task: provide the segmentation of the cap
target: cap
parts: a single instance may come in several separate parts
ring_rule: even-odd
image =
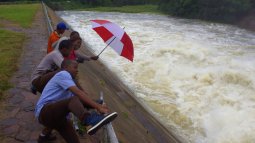
[[[61,22],[57,24],[57,29],[68,30],[69,29],[64,22]]]

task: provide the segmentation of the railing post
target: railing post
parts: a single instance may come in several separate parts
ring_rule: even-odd
[[[104,130],[103,135],[104,133],[104,139],[103,143],[119,143],[116,135],[112,125],[110,122],[109,124],[108,124],[104,126]],[[100,100],[102,100],[104,104],[103,92],[101,90],[100,95]]]

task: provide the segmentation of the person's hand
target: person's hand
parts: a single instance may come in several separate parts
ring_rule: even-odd
[[[84,63],[84,61],[85,59],[81,57],[77,57],[76,60],[78,63]]]
[[[92,56],[93,57],[89,57],[91,58],[89,59],[96,60],[100,57],[96,56]]]
[[[100,113],[105,114],[109,112],[108,106],[107,108],[104,104],[104,106],[100,105],[98,109],[97,109]]]

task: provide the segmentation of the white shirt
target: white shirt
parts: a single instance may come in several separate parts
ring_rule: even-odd
[[[36,68],[33,73],[31,78],[32,80],[32,81],[38,77],[43,75],[49,71],[54,71],[60,68],[61,68],[61,64],[64,59],[64,58],[60,52],[58,51],[52,51],[52,52],[48,54],[44,57],[40,63]]]

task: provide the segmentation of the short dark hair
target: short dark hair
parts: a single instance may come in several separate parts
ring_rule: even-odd
[[[59,46],[59,50],[64,49],[62,48],[70,49],[72,46],[72,44],[70,40],[64,40],[60,42]]]
[[[73,31],[72,33],[71,31],[70,38],[71,42],[73,42],[77,40],[77,39],[81,40],[79,33],[77,31]]]
[[[76,34],[79,36],[79,33],[77,31],[73,31],[70,33],[70,37]]]
[[[74,60],[68,59],[64,59],[61,64],[61,69],[64,69],[70,65],[74,63],[78,63]]]

